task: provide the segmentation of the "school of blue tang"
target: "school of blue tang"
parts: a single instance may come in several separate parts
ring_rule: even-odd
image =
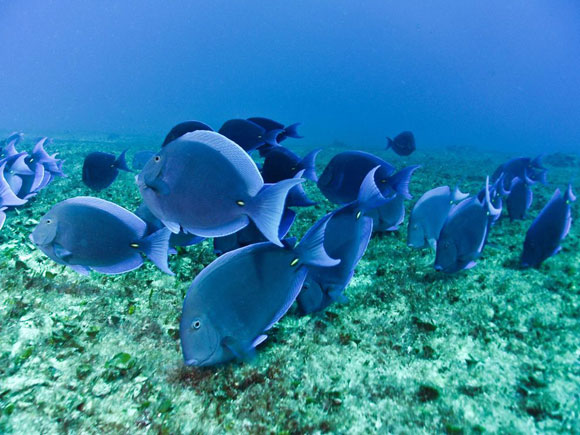
[[[347,289],[374,233],[397,230],[405,220],[405,201],[411,199],[412,176],[421,166],[397,167],[371,153],[353,150],[336,154],[318,177],[315,166],[319,148],[301,157],[282,145],[287,138],[301,138],[297,123],[286,125],[263,117],[227,120],[217,131],[201,121],[184,121],[171,129],[158,150],[141,150],[134,155],[130,169],[123,152],[118,156],[96,150],[85,157],[81,179],[90,190],[101,191],[114,183],[120,171],[133,172],[143,202],[134,212],[106,200],[87,196],[73,197],[53,205],[30,234],[31,242],[50,259],[83,275],[93,272],[115,275],[139,269],[147,258],[165,273],[172,275],[167,258],[179,248],[212,238],[216,259],[196,276],[185,295],[180,323],[180,341],[186,366],[210,366],[251,357],[257,347],[267,339],[268,330],[283,317],[295,301],[302,315],[319,312],[332,304],[348,302]],[[533,185],[547,182],[547,171],[540,156],[515,158],[499,166],[491,175],[481,174],[481,190],[475,194],[463,193],[459,186],[437,186],[422,194],[414,205],[408,220],[407,243],[410,249],[431,249],[434,253],[433,269],[450,274],[475,267],[505,206],[510,221],[524,219],[533,201]],[[62,160],[44,150],[51,142],[46,138],[39,139],[30,153],[16,150],[23,136],[16,132],[5,139],[0,156],[0,230],[10,211],[25,204],[58,177],[65,177]],[[576,199],[570,183],[563,192],[558,188],[532,222],[526,234],[520,259],[520,268],[535,267],[559,252],[571,225],[571,204]],[[319,219],[299,241],[286,237],[296,218],[295,207],[311,207],[316,204],[306,194],[302,183],[313,183],[336,208]],[[406,131],[388,140],[387,149],[405,157],[416,149],[414,133]],[[259,167],[252,157],[253,153],[264,159]]]

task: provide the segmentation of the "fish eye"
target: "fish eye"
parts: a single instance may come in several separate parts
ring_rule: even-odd
[[[381,182],[381,183],[385,183],[388,181],[386,179],[382,179]]]
[[[155,162],[159,162],[161,159],[161,157],[159,156],[155,156],[154,159]]]
[[[356,215],[356,218],[357,220],[360,219],[360,218],[362,214],[361,210],[360,212],[359,210]]]
[[[46,222],[46,224],[51,224],[52,222],[52,220],[51,219],[47,219]]]
[[[296,169],[296,167],[291,167],[291,171],[295,171]]]
[[[192,328],[197,330],[198,329],[201,327],[201,323],[199,319],[197,319],[193,321],[191,325]]]

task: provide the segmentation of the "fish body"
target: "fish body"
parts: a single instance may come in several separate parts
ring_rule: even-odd
[[[262,127],[252,121],[241,119],[232,119],[225,122],[219,130],[219,133],[234,142],[242,148],[248,153],[259,147],[268,144],[272,146],[278,146],[276,139],[277,134],[276,131],[268,132]]]
[[[312,151],[303,158],[300,157],[287,148],[281,147],[276,147],[266,154],[261,170],[262,177],[266,183],[274,183],[286,179],[293,178],[299,171],[304,170],[303,177],[315,182],[319,180],[316,175],[315,161],[320,149]]]
[[[165,146],[145,167],[138,177],[138,182],[143,199],[149,210],[173,232],[183,231],[205,237],[219,237],[231,234],[246,226],[252,220],[268,240],[279,245],[278,230],[288,192],[293,187],[301,183],[302,179],[283,180],[263,190],[264,183],[256,165],[246,152],[236,144],[218,133],[206,131],[197,131],[185,135]]]
[[[524,219],[525,216],[533,201],[533,192],[528,184],[518,177],[517,177],[512,180],[509,194],[506,200],[507,209],[511,221]]]
[[[397,194],[383,205],[367,212],[366,215],[373,219],[373,233],[392,231],[396,231],[403,222],[405,215],[405,206],[404,202],[405,198],[401,195]]]
[[[209,366],[223,363],[235,358],[244,359],[251,355],[256,347],[267,338],[266,333],[288,310],[296,298],[308,272],[308,267],[313,265],[332,266],[338,263],[324,252],[323,243],[325,225],[321,224],[309,231],[297,246],[287,245],[280,247],[268,242],[255,244],[226,253],[218,258],[198,274],[189,288],[184,301],[180,326],[180,338],[185,364],[193,366]]]
[[[165,228],[150,236],[145,235],[147,227],[144,221],[132,213],[117,205],[101,199],[89,197],[76,197],[56,204],[40,221],[30,237],[33,243],[49,257],[56,262],[70,267],[74,270],[85,275],[91,270],[107,274],[120,274],[139,268],[143,263],[141,253],[146,254],[162,271],[172,274],[167,265],[168,244],[170,232]]]
[[[82,175],[82,182],[94,191],[100,191],[110,186],[118,176],[119,170],[130,171],[126,163],[125,158],[126,151],[124,151],[117,159],[113,154],[100,152],[93,152],[86,156],[83,164]]]
[[[521,157],[512,159],[498,167],[492,175],[491,180],[494,183],[503,173],[503,189],[508,190],[513,180],[516,176],[530,184],[533,184],[538,181],[544,183],[546,182],[547,169],[542,165],[542,156],[540,155],[533,159],[526,157]]]
[[[550,200],[532,223],[526,234],[521,261],[522,267],[539,267],[544,260],[558,253],[561,249],[560,243],[567,235],[570,229],[571,223],[571,203],[577,200],[572,190],[572,186],[570,184],[563,196],[558,188]]]
[[[387,137],[388,142],[387,149],[393,149],[393,151],[399,155],[403,156],[407,156],[414,152],[416,148],[414,136],[412,132],[408,131],[404,131],[398,135],[393,139]]]

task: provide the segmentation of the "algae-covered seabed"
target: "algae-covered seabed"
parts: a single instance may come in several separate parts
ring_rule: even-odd
[[[169,261],[176,277],[164,275],[150,263],[136,271],[119,276],[92,275],[86,278],[51,261],[32,246],[27,237],[40,217],[56,202],[72,196],[92,194],[80,181],[82,159],[88,151],[130,149],[129,158],[140,148],[157,148],[157,140],[91,137],[80,140],[56,139],[48,152],[61,152],[69,178],[57,180],[22,209],[11,211],[0,235],[0,401],[1,407],[0,432],[31,433],[159,432],[164,433],[293,433],[316,432],[355,433],[447,433],[580,431],[580,226],[576,219],[559,255],[546,261],[539,270],[519,270],[518,261],[526,229],[557,186],[562,187],[579,171],[580,158],[553,154],[545,158],[551,184],[534,186],[535,199],[528,220],[512,223],[505,217],[492,228],[490,242],[475,269],[449,276],[433,271],[433,252],[412,250],[406,246],[406,224],[397,232],[373,238],[347,291],[350,303],[333,306],[320,315],[300,317],[292,309],[272,330],[253,361],[200,370],[184,367],[178,340],[178,327],[184,293],[197,273],[214,259],[211,241],[182,250]],[[410,187],[415,199],[407,202],[407,212],[422,192],[439,185],[461,183],[462,190],[477,193],[489,173],[511,155],[456,148],[418,152],[406,159],[385,151],[375,151],[396,165],[421,164]],[[121,173],[114,186],[97,195],[132,210],[139,204],[139,193],[131,174]],[[300,210],[292,234],[300,237],[309,226],[332,207],[310,182],[305,188],[320,204],[313,208]],[[319,155],[319,173],[333,154],[343,150],[337,143]],[[302,155],[298,140],[287,144]],[[573,216],[579,216],[578,202],[573,207]]]

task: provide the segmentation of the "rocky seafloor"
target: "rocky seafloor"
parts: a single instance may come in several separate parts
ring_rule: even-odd
[[[93,194],[80,182],[83,156],[93,150],[119,151],[129,147],[129,160],[136,149],[157,147],[157,141],[119,137],[59,139],[47,147],[49,152],[60,152],[68,178],[57,180],[24,207],[10,212],[0,237],[0,433],[281,433],[536,433],[556,431],[580,433],[580,223],[575,219],[561,253],[545,262],[539,269],[520,270],[518,264],[525,232],[556,187],[562,188],[576,175],[575,191],[580,193],[580,158],[557,153],[545,156],[549,185],[534,185],[534,201],[527,220],[512,222],[503,217],[492,229],[488,245],[475,268],[449,276],[433,270],[434,252],[412,250],[406,246],[406,222],[399,231],[373,237],[347,291],[349,303],[332,306],[319,315],[299,317],[294,308],[275,326],[253,360],[207,369],[184,368],[177,333],[183,297],[194,276],[215,258],[210,241],[181,250],[169,260],[176,277],[163,274],[149,262],[140,269],[117,277],[93,273],[86,278],[51,261],[32,246],[27,237],[41,216],[55,203],[72,196]],[[463,191],[475,193],[498,165],[514,155],[455,148],[420,151],[405,159],[383,150],[374,151],[396,165],[421,164],[410,186],[415,199],[406,202],[408,212],[421,193],[438,185],[459,183]],[[134,210],[141,199],[132,174],[122,173],[112,187],[95,195]],[[333,208],[309,181],[305,190],[320,203],[314,208],[300,209],[291,234],[300,237],[315,220]],[[319,173],[334,153],[344,150],[336,144],[319,154]],[[297,148],[298,140],[287,144],[301,155],[310,148]],[[580,215],[580,201],[573,205],[573,217]]]

